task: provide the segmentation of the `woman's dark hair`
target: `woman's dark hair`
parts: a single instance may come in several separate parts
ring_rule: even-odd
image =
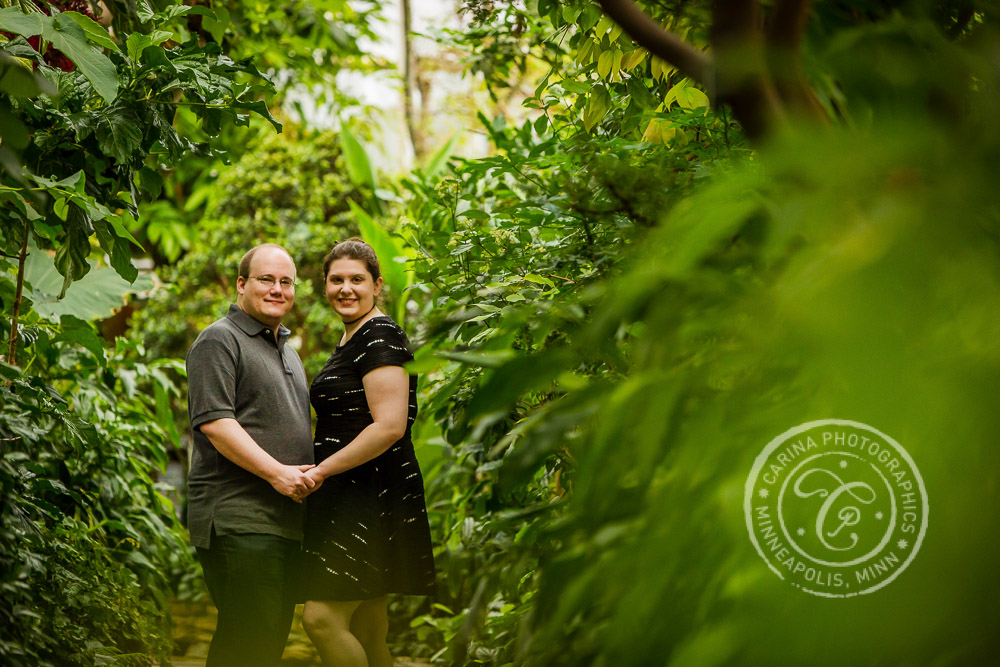
[[[324,259],[323,272],[324,281],[326,280],[330,267],[335,260],[342,259],[350,259],[362,261],[375,282],[381,277],[378,259],[373,249],[360,238],[353,237],[344,241],[337,243]]]

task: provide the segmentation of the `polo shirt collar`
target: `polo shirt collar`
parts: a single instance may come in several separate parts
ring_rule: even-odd
[[[242,310],[236,304],[231,304],[226,316],[245,333],[250,336],[255,336],[266,330],[270,330],[271,327],[260,322]],[[290,330],[279,323],[278,330],[278,342],[283,343],[286,338],[291,334]]]

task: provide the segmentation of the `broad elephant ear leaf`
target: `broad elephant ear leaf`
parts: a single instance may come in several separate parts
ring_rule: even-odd
[[[112,267],[97,267],[94,262],[89,263],[89,271],[79,280],[71,284],[62,298],[58,296],[65,280],[58,271],[52,258],[44,251],[38,249],[31,240],[29,244],[29,251],[25,266],[25,278],[34,310],[43,318],[53,321],[59,320],[65,315],[88,321],[107,317],[124,304],[125,295],[152,289],[152,280],[142,276],[133,284],[120,277]]]

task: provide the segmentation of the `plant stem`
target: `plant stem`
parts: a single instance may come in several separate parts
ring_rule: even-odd
[[[23,241],[18,260],[18,269],[16,281],[16,290],[11,319],[11,323],[9,347],[7,362],[12,365],[16,365],[16,355],[18,335],[18,326],[19,312],[22,300],[24,276],[25,265],[25,261],[27,254],[27,247],[30,231],[30,223],[26,221]]]

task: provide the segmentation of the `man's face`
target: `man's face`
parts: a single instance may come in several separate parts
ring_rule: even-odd
[[[276,328],[281,320],[290,310],[294,301],[294,287],[283,287],[281,283],[295,280],[296,274],[294,263],[288,255],[280,249],[267,247],[257,250],[252,257],[248,278],[239,277],[237,283],[238,296],[237,305],[250,316],[262,323]],[[265,285],[270,281],[272,285]]]

